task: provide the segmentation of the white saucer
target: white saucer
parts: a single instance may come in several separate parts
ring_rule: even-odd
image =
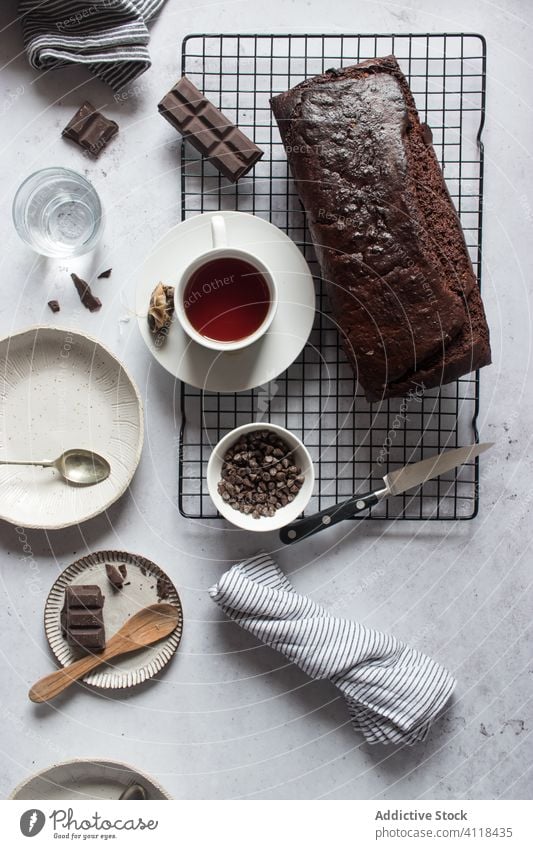
[[[147,346],[157,361],[174,376],[195,387],[216,392],[240,392],[265,384],[286,370],[300,353],[307,341],[313,325],[315,310],[315,293],[313,279],[306,261],[295,243],[279,229],[261,218],[245,213],[229,211],[219,211],[196,216],[175,226],[157,243],[143,265],[137,290],[136,311],[142,336]],[[257,342],[237,352],[223,353],[210,350],[192,341],[175,319],[163,345],[157,347],[149,331],[146,316],[151,294],[158,281],[174,286],[180,274],[194,258],[211,247],[210,219],[215,214],[224,216],[228,237],[228,244],[252,252],[271,269],[278,285],[279,299],[277,311],[268,333]]]

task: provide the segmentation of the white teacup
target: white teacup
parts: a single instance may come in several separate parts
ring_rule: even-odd
[[[210,222],[212,247],[200,255],[187,266],[181,275],[175,288],[175,314],[181,325],[190,338],[199,344],[210,349],[227,352],[236,351],[248,346],[259,340],[268,331],[276,312],[278,301],[277,287],[272,273],[262,260],[255,255],[246,250],[228,245],[226,225],[223,215],[216,214],[211,217]],[[250,264],[264,279],[269,289],[269,304],[267,312],[261,324],[251,333],[242,338],[232,341],[220,341],[204,335],[194,327],[188,317],[184,302],[184,297],[187,286],[193,275],[204,265],[222,258],[240,259]]]

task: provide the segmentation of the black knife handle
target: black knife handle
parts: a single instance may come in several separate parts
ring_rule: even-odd
[[[282,542],[290,544],[317,533],[332,525],[349,518],[375,505],[380,501],[375,492],[369,492],[349,499],[314,514],[291,523],[281,529],[279,535]]]

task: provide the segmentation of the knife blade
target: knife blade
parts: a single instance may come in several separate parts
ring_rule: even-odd
[[[403,467],[385,475],[383,479],[389,494],[393,496],[398,495],[429,480],[439,476],[472,460],[491,447],[494,443],[481,443],[450,450]]]
[[[316,533],[331,525],[353,516],[375,505],[384,498],[397,495],[422,484],[447,472],[473,460],[495,443],[482,443],[453,449],[406,466],[385,475],[383,479],[385,485],[383,489],[356,495],[347,500],[285,526],[280,531],[280,538],[284,543],[289,544]]]

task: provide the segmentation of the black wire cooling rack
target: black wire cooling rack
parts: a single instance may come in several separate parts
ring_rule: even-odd
[[[291,429],[303,439],[316,465],[316,489],[308,511],[325,508],[359,490],[378,489],[386,472],[445,449],[475,442],[479,395],[479,378],[475,373],[437,390],[372,404],[365,401],[340,348],[303,213],[288,170],[285,154],[269,105],[269,97],[329,68],[353,64],[365,59],[393,53],[408,78],[422,119],[432,127],[434,146],[462,224],[479,282],[481,260],[483,149],[480,139],[485,113],[486,43],[478,34],[269,35],[195,35],[186,36],[182,46],[182,71],[266,152],[252,172],[232,186],[185,141],[182,146],[182,220],[202,212],[223,209],[244,211],[263,217],[284,230],[300,247],[316,278],[318,311],[310,341],[296,362],[280,377],[254,390],[230,395],[206,392],[181,384],[182,420],[179,459],[179,510],[187,518],[213,518],[217,515],[206,489],[205,472],[211,448],[226,431],[252,420],[272,421]],[[380,503],[367,518],[442,519],[471,519],[478,509],[478,468],[477,461],[414,492]]]

